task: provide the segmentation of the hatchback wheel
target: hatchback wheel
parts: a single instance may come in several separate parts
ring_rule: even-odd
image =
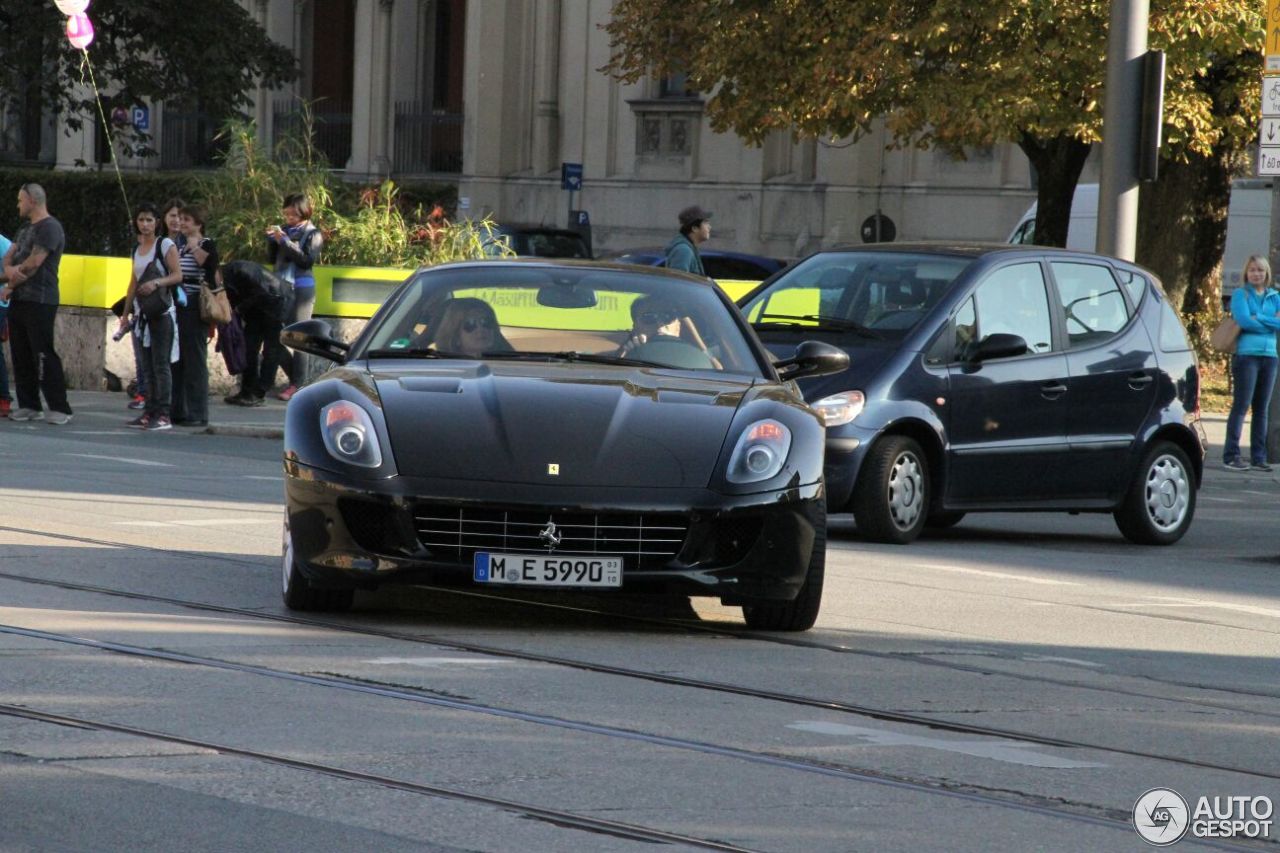
[[[852,501],[856,525],[863,535],[874,541],[901,544],[909,543],[918,537],[926,522],[929,497],[928,469],[925,456],[918,443],[906,436],[887,436],[873,445],[864,461]]]
[[[282,554],[282,595],[285,606],[292,610],[303,611],[340,611],[350,609],[354,599],[354,589],[326,589],[314,587],[301,572],[297,565],[288,524],[288,520],[286,515],[283,531]]]
[[[1138,544],[1169,545],[1179,540],[1188,529],[1194,516],[1196,493],[1193,469],[1185,452],[1172,442],[1162,441],[1154,444],[1145,455],[1121,504],[1114,513],[1117,526],[1126,538]]]

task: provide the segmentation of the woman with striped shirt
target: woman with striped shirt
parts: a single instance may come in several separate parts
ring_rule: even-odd
[[[173,423],[177,425],[202,426],[208,423],[208,382],[209,378],[207,349],[210,325],[201,318],[199,297],[202,282],[214,287],[214,278],[218,265],[218,254],[214,241],[204,235],[205,213],[201,206],[184,204],[180,211],[180,229],[185,238],[178,251],[183,277],[181,286],[186,294],[186,305],[177,307],[180,359],[173,366]]]

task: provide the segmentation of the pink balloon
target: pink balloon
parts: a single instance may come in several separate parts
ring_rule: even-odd
[[[65,15],[69,16],[84,13],[89,5],[89,0],[54,0],[55,6]]]
[[[73,47],[82,50],[86,49],[94,39],[94,30],[91,22],[87,15],[81,13],[70,16],[67,21],[66,30],[66,36]]]

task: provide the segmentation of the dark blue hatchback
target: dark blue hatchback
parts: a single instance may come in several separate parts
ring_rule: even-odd
[[[819,251],[745,296],[739,305],[771,353],[789,358],[801,340],[819,339],[840,346],[851,355],[848,372],[802,382],[805,399],[822,412],[827,423],[826,478],[830,511],[853,511],[859,531],[877,541],[909,543],[927,526],[948,527],[970,512],[1022,510],[1111,512],[1125,537],[1143,544],[1172,544],[1186,532],[1193,519],[1206,444],[1199,418],[1199,377],[1196,359],[1177,316],[1152,273],[1132,264],[1099,255],[1036,246],[905,244]]]

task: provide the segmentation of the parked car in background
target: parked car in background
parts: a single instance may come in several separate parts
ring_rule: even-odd
[[[805,397],[827,420],[826,476],[829,511],[852,511],[860,532],[874,540],[906,544],[928,525],[945,527],[976,511],[1035,510],[1112,513],[1121,532],[1135,543],[1170,544],[1182,537],[1192,523],[1206,444],[1199,420],[1199,372],[1181,322],[1152,274],[1132,264],[1098,255],[1034,246],[881,244],[819,252],[797,263],[741,300],[739,305],[768,348],[778,357],[792,358],[798,340],[824,340],[849,352],[851,365],[847,373],[801,382]]]
[[[494,227],[494,239],[486,248],[493,247],[491,254],[498,255],[497,244],[503,244],[518,256],[542,257],[547,258],[591,259],[591,248],[584,234],[578,231],[551,226],[505,224]]]
[[[707,276],[717,281],[761,281],[786,266],[786,261],[775,258],[721,250],[700,248],[699,251]],[[660,247],[643,247],[609,254],[605,258],[615,262],[664,267],[666,262],[665,249]]]
[[[802,345],[793,361],[772,361],[731,301],[700,277],[629,266],[519,259],[446,264],[420,270],[393,292],[352,345],[335,340],[324,320],[310,320],[284,329],[285,344],[340,365],[298,392],[288,406],[284,442],[286,511],[281,581],[285,604],[292,609],[339,609],[351,606],[353,589],[420,580],[457,585],[644,591],[710,596],[741,607],[749,627],[803,631],[814,623],[821,603],[825,554],[824,423],[790,380],[842,370],[849,362],[843,350],[818,342]]]

